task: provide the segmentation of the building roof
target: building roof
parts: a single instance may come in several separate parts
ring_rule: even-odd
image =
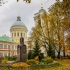
[[[23,22],[19,21],[16,21],[15,24],[14,22],[12,26],[25,26]]]
[[[2,36],[0,36],[0,41],[3,42],[5,42],[14,43],[16,42],[13,42],[13,41]]]
[[[39,11],[39,13],[42,12],[46,12],[42,7]]]
[[[21,17],[19,16],[18,16],[16,21],[14,22],[12,26],[22,26],[26,27],[24,23],[21,21]]]

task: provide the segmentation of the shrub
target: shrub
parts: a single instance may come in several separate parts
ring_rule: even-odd
[[[9,61],[14,61],[18,58],[15,56],[7,56],[3,57],[5,58]]]
[[[52,63],[53,61],[54,60],[50,57],[46,57],[48,58],[44,58],[43,61],[48,63]]]
[[[35,59],[35,61],[39,61],[39,56],[36,56]]]
[[[3,56],[0,56],[0,63],[3,59]]]
[[[69,54],[68,59],[70,59],[70,55]]]
[[[27,60],[26,63],[30,65],[35,64],[36,64],[36,61],[33,59],[29,60]]]
[[[2,65],[3,64],[7,63],[7,59],[3,59],[2,61]]]
[[[29,50],[28,55],[28,59],[33,59],[34,57],[33,50]]]
[[[17,57],[18,56],[12,56],[11,59],[15,61],[16,61]]]
[[[44,54],[42,53],[40,53],[39,56],[39,60],[42,60],[44,58]]]
[[[26,68],[30,66],[26,63],[22,62],[20,62],[12,64],[12,67],[21,67]]]
[[[0,60],[4,59],[3,58],[3,56],[0,56]]]

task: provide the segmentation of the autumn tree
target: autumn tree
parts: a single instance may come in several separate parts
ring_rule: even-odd
[[[49,8],[50,20],[52,21],[48,21],[51,23],[53,29],[52,34],[54,34],[53,37],[54,35],[53,39],[54,38],[52,42],[55,42],[52,44],[54,44],[56,51],[57,49],[58,54],[58,58],[60,58],[60,54],[62,46],[62,25],[61,20],[62,16],[61,15],[61,4],[59,0],[57,0],[55,4],[54,4]],[[56,45],[55,46],[55,44],[56,44]],[[57,48],[57,46],[58,46],[58,47]]]
[[[63,3],[65,2],[60,2],[60,0],[56,0],[56,1],[49,9],[49,13],[48,13],[44,11],[44,12],[40,14],[40,13],[37,14],[35,18],[34,18],[36,22],[35,22],[36,24],[35,23],[35,27],[32,28],[31,36],[32,40],[38,39],[39,40],[39,44],[40,46],[44,45],[49,52],[53,50],[58,52],[58,58],[60,58],[60,53],[62,48],[63,50],[63,55],[65,58],[65,38],[66,40],[65,35],[67,32],[68,30],[69,32],[70,26],[69,19],[65,18],[70,16],[68,16],[68,15],[66,12],[67,15],[65,15],[64,11],[68,11],[64,9],[66,8],[63,7],[63,4],[65,6]],[[48,55],[50,56],[53,55],[49,53]],[[66,21],[67,20],[69,21]]]

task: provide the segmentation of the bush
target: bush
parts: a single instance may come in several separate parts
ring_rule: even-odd
[[[54,60],[50,57],[48,57],[41,60],[45,61],[43,62],[52,63],[53,61]]]
[[[35,61],[39,61],[39,56],[36,56],[35,59]]]
[[[2,61],[2,65],[3,64],[7,63],[7,59],[3,59]]]
[[[9,61],[14,61],[18,58],[15,56],[10,56],[12,57],[8,56],[3,57],[5,58]]]
[[[28,55],[28,59],[33,59],[34,57],[33,50],[29,50]]]
[[[68,57],[68,59],[70,59],[70,55],[66,57]]]
[[[39,60],[42,60],[44,58],[44,54],[42,53],[40,53],[39,56]]]
[[[3,59],[3,56],[0,56],[0,63]]]
[[[26,63],[30,65],[35,64],[36,64],[36,61],[33,59],[29,60],[27,60]]]
[[[12,56],[11,59],[15,61],[16,61],[17,57],[16,56]]]
[[[12,67],[21,67],[25,68],[29,67],[29,65],[23,62],[20,62],[12,64]]]

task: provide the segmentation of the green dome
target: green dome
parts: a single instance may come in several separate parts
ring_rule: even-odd
[[[23,22],[19,21],[16,21],[15,24],[14,22],[12,26],[25,26]]]
[[[18,16],[16,21],[14,22],[12,26],[25,26],[26,27],[24,23],[21,21],[21,17],[19,16]]]

